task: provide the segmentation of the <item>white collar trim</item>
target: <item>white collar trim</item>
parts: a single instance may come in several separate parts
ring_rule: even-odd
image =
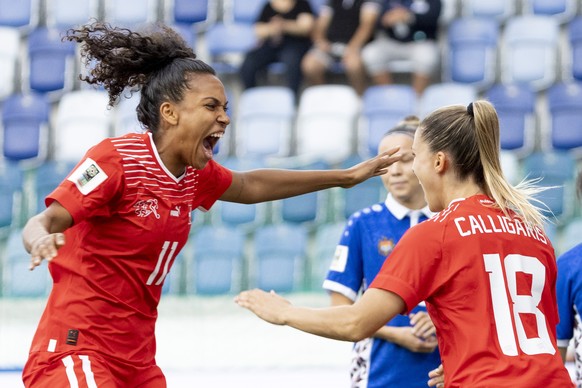
[[[385,204],[389,211],[399,220],[401,220],[412,212],[418,212],[424,215],[428,218],[432,218],[433,214],[429,209],[427,205],[421,209],[417,210],[410,209],[396,201],[392,194],[388,193]]]

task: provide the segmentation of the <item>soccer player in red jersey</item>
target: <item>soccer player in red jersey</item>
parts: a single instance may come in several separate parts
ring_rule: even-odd
[[[242,203],[254,203],[279,199],[336,186],[349,187],[371,177],[383,174],[391,163],[399,159],[395,149],[345,170],[305,171],[260,169],[248,172],[229,171],[212,160],[213,148],[229,123],[225,90],[212,68],[196,58],[195,54],[173,30],[164,27],[140,33],[96,23],[68,31],[66,38],[82,44],[82,52],[88,63],[95,59],[96,65],[84,81],[105,86],[112,106],[126,88],[140,89],[141,96],[137,111],[138,118],[147,131],[104,140],[89,150],[70,174],[46,199],[47,209],[29,220],[23,231],[24,245],[31,255],[31,270],[47,259],[53,280],[53,287],[32,343],[29,358],[22,373],[25,387],[97,387],[101,388],[138,387],[162,388],[166,386],[165,377],[155,361],[156,344],[154,332],[162,286],[174,259],[185,244],[190,228],[192,210],[208,210],[217,199]]]
[[[356,342],[374,333],[396,314],[407,313],[422,300],[426,301],[428,311],[435,325],[444,371],[444,387],[557,387],[572,387],[568,373],[562,363],[556,343],[557,306],[556,301],[556,265],[553,247],[541,228],[545,218],[529,200],[539,190],[527,183],[514,188],[504,179],[499,158],[499,126],[496,111],[488,101],[477,101],[467,106],[449,106],[437,110],[424,119],[416,133],[412,148],[415,155],[413,168],[423,187],[429,208],[438,214],[406,232],[362,298],[353,305],[319,309],[296,307],[276,294],[257,290],[243,292],[234,300],[268,322],[287,325],[317,335]]]

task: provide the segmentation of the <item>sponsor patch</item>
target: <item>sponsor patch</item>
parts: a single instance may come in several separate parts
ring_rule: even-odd
[[[346,267],[349,248],[344,245],[337,245],[331,265],[330,270],[338,272],[344,272]]]
[[[69,177],[68,180],[74,183],[78,189],[84,196],[91,192],[107,179],[107,175],[97,163],[88,157]]]

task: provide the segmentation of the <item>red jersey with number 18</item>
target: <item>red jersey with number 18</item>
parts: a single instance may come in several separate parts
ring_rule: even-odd
[[[541,229],[526,224],[517,217],[506,217],[487,196],[477,195],[466,199],[453,201],[450,206],[429,220],[410,229],[399,242],[370,287],[392,291],[404,299],[408,311],[425,299],[429,313],[435,325],[444,369],[446,387],[512,387],[528,388],[539,387],[572,387],[572,382],[557,350],[555,329],[558,321],[555,291],[556,267],[553,247]]]
[[[56,200],[69,211],[75,224],[65,232],[66,243],[49,265],[54,284],[31,347],[31,352],[52,352],[56,354],[69,351],[90,350],[101,352],[130,364],[147,365],[153,364],[156,347],[154,333],[158,305],[164,280],[176,257],[186,242],[191,224],[191,212],[195,209],[207,210],[227,189],[233,179],[230,171],[211,161],[201,171],[188,167],[183,175],[177,178],[169,172],[163,164],[152,141],[151,134],[128,134],[118,138],[106,139],[91,149],[73,171],[47,199],[47,205]]]

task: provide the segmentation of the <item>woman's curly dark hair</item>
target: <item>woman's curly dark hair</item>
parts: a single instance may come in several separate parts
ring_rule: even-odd
[[[147,31],[135,32],[125,28],[114,27],[104,22],[95,22],[76,29],[69,29],[63,39],[81,43],[81,55],[86,64],[94,64],[87,76],[80,76],[80,79],[91,84],[102,85],[109,93],[109,106],[113,107],[125,89],[141,92],[140,102],[136,108],[138,119],[147,129],[156,132],[159,122],[159,107],[163,101],[180,102],[188,85],[188,76],[192,73],[216,74],[213,68],[199,59],[178,33],[165,25],[158,25]]]

